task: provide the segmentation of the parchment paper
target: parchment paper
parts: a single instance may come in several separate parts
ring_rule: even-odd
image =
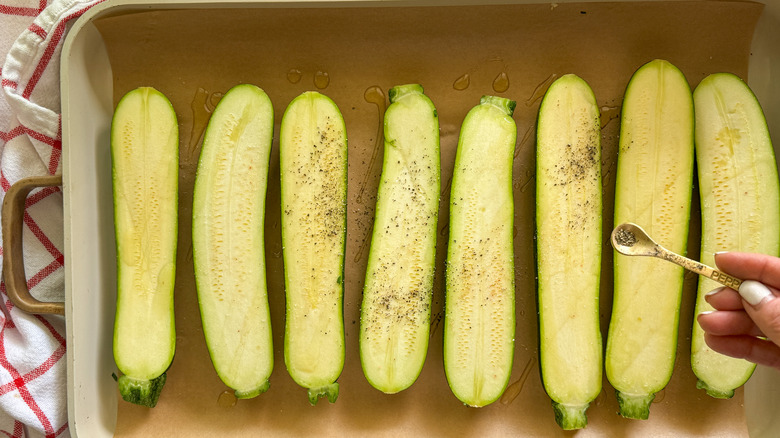
[[[117,436],[519,436],[566,436],[554,422],[552,406],[542,387],[538,367],[533,243],[535,122],[540,99],[553,79],[575,72],[592,86],[603,114],[604,249],[601,300],[602,329],[605,345],[612,290],[612,251],[607,242],[612,223],[619,108],[628,79],[639,66],[655,58],[665,58],[681,69],[693,87],[710,72],[729,71],[746,78],[751,38],[762,5],[737,1],[671,2],[603,3],[435,7],[264,8],[120,11],[95,21],[107,44],[113,69],[115,101],[131,88],[154,85],[171,99],[180,121],[180,223],[176,294],[177,350],[158,407],[149,410],[119,401]],[[235,401],[214,372],[204,343],[194,284],[190,230],[193,179],[203,131],[218,98],[232,86],[245,81],[262,87],[274,102],[276,130],[288,102],[305,90],[319,90],[335,100],[345,117],[349,141],[348,234],[344,306],[347,354],[337,403],[310,406],[304,390],[291,381],[283,363],[284,295],[279,198],[278,133],[272,153],[266,218],[268,285],[273,322],[275,366],[269,391],[252,400]],[[444,263],[447,237],[449,186],[460,125],[466,113],[485,94],[501,95],[518,101],[514,117],[519,128],[514,169],[516,294],[516,351],[510,387],[502,400],[482,409],[464,407],[451,393],[445,379],[441,354]],[[358,354],[359,309],[382,154],[381,123],[388,89],[396,84],[419,82],[438,108],[441,130],[442,188],[432,326],[428,356],[422,374],[410,390],[387,396],[372,388],[363,377]],[[605,377],[603,391],[588,410],[589,424],[581,436],[743,436],[747,434],[740,389],[732,400],[715,400],[696,388],[688,359],[696,277],[688,274],[683,299],[676,366],[671,382],[656,398],[647,422],[618,417],[615,395]],[[698,193],[694,195],[689,255],[697,258],[699,245]]]

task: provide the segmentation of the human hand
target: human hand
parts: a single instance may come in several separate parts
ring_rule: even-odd
[[[774,299],[780,295],[780,258],[760,254],[730,252],[715,254],[715,262],[719,269],[738,278],[754,280],[744,283],[739,292],[725,287],[716,289],[705,296],[705,300],[717,310],[701,313],[697,319],[701,327],[705,332],[705,341],[708,346],[719,353],[780,369],[780,300]]]

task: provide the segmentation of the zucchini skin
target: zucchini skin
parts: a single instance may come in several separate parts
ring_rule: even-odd
[[[545,390],[552,401],[556,421],[563,430],[579,429],[587,425],[586,409],[601,391],[602,373],[602,345],[599,317],[599,300],[602,240],[601,156],[599,111],[594,94],[586,82],[577,76],[569,74],[561,77],[550,86],[540,107],[537,126],[536,187],[537,273],[540,345],[540,369]]]
[[[389,93],[391,104],[385,112],[383,169],[377,196],[376,211],[363,295],[359,341],[361,364],[366,378],[373,387],[388,394],[400,392],[412,385],[421,372],[427,352],[434,276],[440,182],[439,125],[435,107],[418,83],[392,87]]]
[[[729,73],[715,73],[702,80],[693,92],[696,118],[696,152],[702,213],[701,261],[714,267],[714,253],[720,251],[756,252],[776,256],[780,255],[780,191],[774,150],[761,106],[749,87],[738,77]],[[698,380],[697,387],[714,398],[731,398],[739,387],[749,379],[756,367],[753,363],[719,354],[708,347],[704,340],[704,333],[694,317],[691,345],[691,366]],[[721,285],[709,279],[700,276],[698,287],[695,315],[714,309],[703,299],[706,293]]]
[[[446,377],[453,394],[466,405],[478,407],[492,403],[500,397],[507,385],[511,371],[514,351],[515,305],[514,287],[512,165],[516,136],[516,125],[511,116],[515,103],[508,99],[485,95],[479,104],[467,113],[462,126],[456,155],[451,192],[449,238],[447,259],[443,357]]]
[[[285,271],[286,311],[284,352],[286,366],[290,375],[296,383],[307,389],[309,401],[313,405],[323,396],[332,403],[336,401],[339,390],[337,380],[343,368],[345,356],[344,325],[343,321],[344,261],[346,239],[347,169],[347,135],[343,118],[336,104],[328,97],[316,92],[304,92],[289,104],[282,119],[280,134],[280,164],[283,256]]]
[[[142,406],[152,408],[156,406],[158,400],[167,378],[167,373],[165,372],[150,380],[142,380],[131,378],[126,375],[120,376],[117,380],[120,394],[125,401]]]
[[[117,258],[117,307],[114,325],[113,352],[116,364],[123,375],[118,378],[120,394],[125,401],[149,407],[156,406],[165,380],[165,374],[173,359],[175,348],[174,291],[178,225],[178,125],[175,112],[169,100],[160,92],[150,87],[141,87],[127,93],[117,105],[111,129],[112,179],[114,195],[114,211]]]
[[[273,128],[273,108],[270,100],[263,90],[249,83],[233,86],[224,96],[215,109],[205,133],[194,186],[192,235],[194,270],[203,330],[212,363],[220,379],[235,392],[236,398],[252,398],[267,390],[273,366],[273,353],[270,314],[267,293],[264,242],[265,203]]]
[[[634,222],[641,226],[662,245],[677,253],[685,254],[689,226],[693,171],[693,104],[690,88],[682,72],[666,60],[654,60],[642,66],[634,73],[626,89],[622,111],[616,187],[614,223]],[[684,270],[661,260],[624,256],[614,252],[614,297],[605,358],[605,369],[609,381],[616,390],[622,417],[647,420],[654,394],[664,388],[671,378],[676,354],[680,306]]]

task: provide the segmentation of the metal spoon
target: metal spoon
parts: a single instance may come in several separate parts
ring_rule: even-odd
[[[659,258],[676,264],[688,270],[716,281],[735,290],[739,290],[742,280],[736,278],[704,264],[682,256],[668,250],[652,240],[642,228],[633,223],[624,223],[616,227],[611,234],[611,244],[620,253],[629,256],[649,256]]]

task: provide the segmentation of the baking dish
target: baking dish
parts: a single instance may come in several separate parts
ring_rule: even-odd
[[[576,73],[591,83],[602,111],[605,199],[604,231],[611,229],[615,152],[621,95],[633,70],[656,56],[666,58],[682,69],[693,87],[708,72],[728,70],[746,77],[763,105],[773,134],[780,131],[780,84],[769,79],[780,70],[780,4],[741,2],[496,3],[487,4],[384,1],[326,2],[174,2],[108,1],[93,7],[72,26],[62,53],[63,141],[69,420],[73,436],[119,436],[310,435],[550,436],[564,434],[555,423],[538,374],[533,259],[533,147],[535,114],[547,84],[564,73]],[[192,181],[203,128],[220,94],[238,82],[251,82],[265,89],[275,104],[277,130],[281,114],[292,97],[307,89],[319,90],[334,99],[344,113],[350,142],[348,228],[345,316],[348,352],[338,402],[310,407],[303,391],[291,381],[281,361],[284,305],[279,227],[278,150],[273,146],[266,226],[266,251],[276,359],[269,392],[249,401],[233,401],[211,367],[202,337],[193,280],[189,233]],[[441,315],[449,181],[460,122],[482,94],[497,94],[517,100],[518,141],[514,168],[517,293],[517,330],[515,362],[510,385],[501,401],[482,409],[465,408],[449,393],[441,363]],[[140,85],[153,85],[169,96],[180,119],[180,223],[176,294],[177,352],[159,405],[150,411],[117,400],[111,349],[115,271],[108,134],[113,107],[123,92]],[[431,340],[426,364],[418,381],[408,390],[390,397],[371,388],[363,377],[357,354],[358,311],[381,156],[381,118],[390,86],[419,81],[438,108],[441,127],[443,187]],[[601,396],[591,405],[585,436],[677,435],[768,436],[778,425],[773,413],[780,404],[780,379],[774,371],[760,368],[745,388],[729,401],[713,400],[697,389],[687,358],[695,277],[687,276],[675,374],[657,400],[646,423],[618,418],[614,392],[605,380]],[[602,297],[602,331],[606,334],[611,292],[611,257],[605,239]],[[696,255],[698,240],[695,208],[689,254]]]

